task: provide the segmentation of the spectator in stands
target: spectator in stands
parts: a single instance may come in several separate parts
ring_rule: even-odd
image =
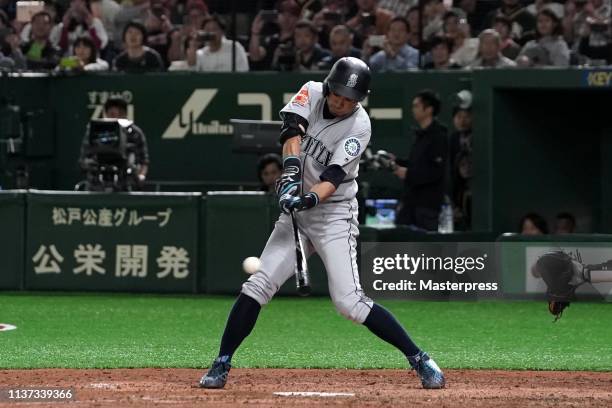
[[[368,37],[373,34],[378,35],[385,35],[388,31],[389,25],[394,16],[392,12],[378,6],[378,0],[355,0],[358,8],[356,15],[346,22],[346,25],[354,31],[355,35],[354,39],[356,47],[361,47]]]
[[[15,66],[15,63],[13,59],[9,57],[6,57],[0,50],[0,70],[5,69],[9,70],[13,70]]]
[[[201,0],[188,0],[185,6],[185,13],[182,17],[183,31],[184,36],[190,35],[194,35],[202,28],[204,20],[209,16],[209,11],[207,5]]]
[[[161,56],[165,66],[169,65],[168,53],[170,45],[170,41],[172,38],[170,34],[173,30],[173,26],[170,20],[170,11],[158,0],[151,3],[151,7],[148,12],[147,17],[144,24],[147,31],[147,44]]]
[[[184,59],[173,61],[168,69],[170,71],[197,71],[197,51],[202,47],[202,43],[197,36],[190,36],[185,39],[183,47],[184,47]]]
[[[609,1],[599,0],[589,0],[581,9],[579,13],[574,6],[573,19],[574,34],[575,42],[574,49],[597,65],[609,64],[612,63],[612,44],[611,13],[611,5]],[[567,2],[566,7],[573,3],[574,2]],[[578,1],[574,4],[578,6]]]
[[[428,42],[434,36],[442,33],[444,23],[443,19],[447,10],[444,4],[441,0],[424,0],[423,15],[424,24],[423,33],[422,33],[424,41]]]
[[[61,50],[53,45],[49,38],[52,26],[52,21],[51,17],[48,13],[43,11],[35,14],[31,20],[31,39],[22,46],[22,53],[25,55],[28,69],[33,70],[43,69],[50,70],[55,68],[60,58]]]
[[[334,2],[327,2],[323,8],[313,16],[312,21],[319,33],[319,43],[323,48],[330,49],[329,36],[333,28],[338,25],[344,24],[345,18],[345,11],[341,4]]]
[[[480,43],[479,38],[471,38],[471,29],[465,19],[461,19],[458,25],[458,29],[453,39],[453,50],[451,56],[453,62],[462,67],[466,67],[473,63],[477,57]]]
[[[115,30],[115,17],[122,7],[114,0],[91,0],[91,7],[93,15],[101,20],[107,34],[109,46],[114,49],[116,42],[119,42],[118,34]]]
[[[450,10],[446,12],[443,17],[443,24],[442,28],[443,34],[450,42],[451,46],[451,54],[450,58],[457,66],[466,66],[473,62],[476,57],[478,50],[478,38],[471,38],[471,30],[466,19],[460,16],[457,11]],[[430,39],[429,48],[433,45]]]
[[[431,60],[423,66],[426,69],[447,69],[458,68],[459,66],[452,61],[450,57],[451,53],[451,42],[445,36],[435,36],[430,43],[431,50],[430,55]]]
[[[500,36],[501,46],[501,51],[502,55],[512,60],[516,59],[520,52],[521,48],[511,37],[512,23],[507,17],[503,16],[496,16],[494,22],[493,29],[498,32]]]
[[[512,37],[518,40],[521,44],[525,42],[520,40],[527,37],[535,28],[535,17],[522,7],[519,0],[502,0],[502,4],[501,7],[491,12],[488,17],[486,27],[493,27],[495,16],[505,16],[511,21],[513,29],[512,30]]]
[[[442,29],[443,35],[452,41],[458,36],[462,34],[460,27],[461,20],[459,16],[456,12],[451,10],[452,11],[448,11],[444,14],[442,22],[443,22]]]
[[[406,18],[409,23],[410,31],[409,35],[408,44],[412,47],[416,49],[420,49],[421,42],[420,37],[420,25],[419,6],[414,6],[409,9],[407,13]]]
[[[519,226],[519,233],[525,235],[541,235],[548,234],[548,226],[546,220],[540,215],[536,213],[528,213],[522,217]]]
[[[113,70],[134,73],[164,71],[164,64],[159,54],[154,50],[146,46],[147,36],[146,30],[143,24],[136,22],[130,22],[125,27],[122,37],[125,50],[116,57],[113,62]]]
[[[202,0],[168,0],[165,7],[171,9],[169,16],[173,28],[168,32],[168,48],[166,58],[168,62],[178,61],[184,59],[184,43],[188,37],[192,37],[197,36],[198,32],[202,30],[204,21],[209,15],[209,10],[207,4]]]
[[[489,2],[480,2],[476,0],[455,0],[453,5],[458,10],[464,13],[466,17],[468,23],[472,30],[469,36],[477,36],[483,28],[486,17],[486,11],[483,10],[483,6],[488,6]]]
[[[60,36],[59,24],[55,24],[59,22],[58,17],[58,13],[57,8],[54,2],[45,2],[43,11],[47,12],[51,18],[52,23],[52,27],[50,33],[50,40],[56,47],[58,43]],[[31,39],[31,21],[23,26],[19,26],[24,23],[17,22],[15,19],[12,24],[19,34],[21,39],[21,43],[28,43]]]
[[[501,54],[501,38],[497,31],[490,29],[486,29],[479,35],[479,51],[478,56],[474,62],[470,66],[470,68],[506,68],[515,67],[516,63]]]
[[[318,34],[313,23],[307,20],[303,20],[297,23],[294,34],[294,39],[295,49],[288,52],[282,47],[277,48],[274,58],[273,66],[277,69],[285,71],[291,70],[296,71],[310,71],[319,69],[318,64],[325,58],[330,56],[330,52],[324,49],[317,43],[318,39]]]
[[[98,57],[98,51],[92,39],[86,35],[77,39],[74,43],[74,56],[78,64],[77,70],[90,71],[105,71],[109,69],[109,64]]]
[[[262,156],[259,160],[257,166],[257,174],[261,185],[259,190],[274,194],[275,194],[275,188],[276,180],[282,175],[282,162],[280,156],[273,153]]]
[[[536,0],[525,8],[532,16],[536,17],[539,12],[545,8],[553,11],[556,15],[560,17],[564,15],[564,5],[560,3],[556,2],[552,0]]]
[[[417,124],[416,135],[407,160],[397,159],[394,174],[404,182],[404,188],[396,220],[396,224],[407,225],[412,225],[418,228],[431,231],[437,230],[440,207],[443,203],[447,168],[448,147],[447,130],[437,119],[441,106],[440,98],[431,90],[423,90],[416,95],[412,102],[412,113]]]
[[[284,46],[288,51],[294,48],[293,42],[295,26],[299,20],[300,12],[300,7],[292,0],[286,0],[281,2],[277,16],[262,13],[258,13],[253,22],[251,29],[251,35],[249,45],[249,55],[252,69],[257,70],[270,70],[277,47]]]
[[[230,40],[225,37],[225,26],[221,20],[215,16],[210,16],[203,23],[203,29],[204,33],[201,39],[205,44],[203,48],[197,51],[197,57],[196,70],[208,72],[231,72],[233,64],[232,59],[232,48],[235,47],[235,71],[240,72],[245,72],[249,70],[249,66],[247,56],[243,47],[240,43]]]
[[[296,24],[296,28],[294,34],[294,41],[296,49],[296,67],[298,71],[311,71],[319,69],[319,64],[323,59],[331,56],[330,51],[322,48],[318,42],[318,33],[313,23],[307,20],[302,20]]]
[[[89,0],[72,0],[69,7],[66,11],[58,28],[60,35],[57,44],[65,55],[71,55],[73,45],[77,38],[87,35],[92,39],[98,50],[104,49],[108,43],[108,36],[101,20],[93,16]]]
[[[4,68],[14,70],[25,70],[27,67],[26,59],[21,50],[21,44],[20,39],[15,29],[9,25],[7,17],[5,21],[7,25],[3,25],[1,13],[0,16],[0,68]]]
[[[538,13],[537,22],[536,40],[529,41],[522,49],[517,59],[518,63],[523,66],[548,66],[565,67],[569,66],[570,52],[566,42],[562,36],[562,28],[560,20],[552,10],[544,9]]]
[[[406,17],[410,9],[417,4],[418,4],[418,0],[379,0],[378,6],[383,9],[387,10],[394,14],[395,16],[399,16]]]
[[[410,30],[408,21],[402,17],[395,17],[390,21],[385,39],[383,49],[372,56],[369,61],[369,65],[373,72],[399,72],[418,67],[419,61],[419,52],[407,43]]]
[[[323,58],[319,64],[319,69],[325,71],[330,69],[340,58],[349,57],[361,58],[361,54],[360,50],[352,46],[353,40],[353,35],[346,25],[337,25],[330,32],[329,41],[331,54]]]
[[[115,15],[115,20],[114,22],[116,34],[125,32],[125,28],[129,22],[136,22],[144,24],[150,8],[150,4],[149,0],[131,0],[131,2],[122,1],[121,8]]]
[[[571,234],[575,232],[576,222],[575,217],[571,213],[567,212],[562,212],[556,215],[555,224],[555,229],[554,234]]]

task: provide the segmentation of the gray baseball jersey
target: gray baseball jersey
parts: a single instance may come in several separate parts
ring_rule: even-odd
[[[294,113],[307,120],[309,125],[306,133],[302,140],[300,157],[303,169],[303,193],[309,192],[313,185],[320,182],[319,176],[329,165],[340,165],[347,175],[336,191],[328,200],[333,202],[353,199],[357,192],[357,184],[355,180],[358,174],[359,166],[359,159],[369,142],[371,135],[371,126],[369,116],[362,106],[358,104],[352,113],[344,117],[329,119],[323,118],[323,109],[326,99],[323,95],[323,83],[311,81],[306,83],[285,107],[281,111],[281,117],[284,112]]]
[[[309,124],[307,131],[302,139],[300,156],[303,169],[303,193],[309,192],[313,185],[320,182],[319,176],[329,166],[335,164],[342,166],[346,176],[333,195],[315,207],[296,214],[297,223],[304,242],[306,257],[316,251],[326,267],[330,295],[337,309],[343,316],[360,323],[365,322],[374,302],[365,296],[360,285],[357,264],[356,240],[359,234],[357,217],[358,209],[355,197],[357,190],[356,178],[359,170],[359,159],[369,141],[371,133],[370,120],[362,106],[358,104],[352,113],[344,117],[329,119],[323,118],[323,108],[326,101],[322,91],[322,82],[307,82],[280,112],[292,112],[305,118]],[[292,223],[289,215],[281,214],[261,256],[261,267],[242,285],[242,292],[264,305],[268,303],[283,283],[294,276],[296,257]]]

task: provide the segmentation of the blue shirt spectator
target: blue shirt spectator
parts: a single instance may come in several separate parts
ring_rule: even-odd
[[[398,72],[405,71],[411,68],[417,68],[419,64],[419,51],[407,44],[410,31],[409,25],[406,19],[402,17],[396,17],[390,22],[384,42],[383,49],[372,55],[369,61],[369,65],[373,72]]]

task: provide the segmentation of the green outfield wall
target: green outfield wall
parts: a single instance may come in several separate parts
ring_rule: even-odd
[[[24,246],[26,241],[25,230],[25,192],[21,191],[0,191],[0,258],[2,261],[0,264],[0,289],[5,289],[14,290],[21,289],[23,285],[23,277],[25,254]]]
[[[78,192],[29,190],[0,192],[0,255],[3,261],[0,270],[0,290],[120,291],[129,292],[237,294],[242,284],[248,277],[242,270],[243,258],[260,255],[279,215],[277,203],[271,195],[258,192],[210,192],[204,197],[199,193],[132,193],[110,194]],[[498,237],[490,232],[474,232],[447,234],[419,233],[404,227],[379,229],[361,226],[358,243],[445,243],[451,245],[465,243],[489,248],[496,242],[499,282],[505,294],[512,296],[543,296],[542,283],[529,274],[532,264],[546,251],[562,249],[566,252],[580,252],[585,264],[603,263],[612,258],[612,235],[588,234],[531,237],[512,235]],[[313,255],[308,261],[314,295],[326,295],[328,291],[324,265],[318,256]],[[280,295],[296,295],[295,282],[292,277],[280,290]],[[608,292],[587,291],[583,294],[598,296]]]
[[[26,240],[25,251],[25,290],[77,290],[147,292],[196,292],[198,275],[198,235],[199,209],[201,197],[200,193],[160,193],[152,197],[146,194],[109,194],[32,191],[27,194]]]
[[[407,155],[412,139],[411,98],[422,88],[433,88],[440,94],[443,105],[441,120],[449,125],[456,92],[470,88],[474,94],[474,135],[473,226],[475,230],[499,233],[516,230],[519,217],[529,211],[542,212],[550,221],[559,210],[575,213],[582,232],[612,232],[612,160],[612,118],[606,110],[611,96],[612,70],[548,70],[524,70],[429,72],[375,75],[372,82],[372,93],[365,103],[372,119],[372,147]],[[324,79],[324,74],[255,73],[243,74],[169,74],[122,75],[108,73],[96,75],[67,76],[3,77],[0,83],[0,98],[21,107],[32,127],[24,148],[32,187],[42,189],[71,189],[80,178],[77,162],[81,140],[87,121],[101,115],[103,102],[111,95],[122,95],[129,103],[130,115],[147,134],[151,158],[150,180],[164,182],[164,190],[203,191],[242,187],[251,188],[256,183],[255,168],[257,156],[232,153],[230,118],[276,119],[278,110],[305,81]],[[391,174],[384,172],[364,172],[360,178],[368,185],[367,194],[376,197],[398,197],[402,184]],[[0,157],[0,186],[14,188],[7,170],[21,159]]]

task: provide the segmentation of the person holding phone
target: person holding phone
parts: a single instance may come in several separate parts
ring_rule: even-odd
[[[249,43],[249,53],[250,65],[252,70],[270,70],[272,66],[273,61],[276,50],[279,46],[284,46],[288,49],[293,47],[294,30],[299,18],[301,10],[299,6],[293,1],[286,0],[280,3],[278,7],[278,13],[274,14],[272,10],[262,10],[257,14],[251,26],[251,35]]]
[[[144,24],[147,31],[148,46],[158,52],[164,61],[165,67],[170,65],[168,53],[171,44],[172,37],[169,35],[173,29],[173,26],[169,18],[170,12],[161,2],[157,1],[151,3],[151,6]]]
[[[108,43],[108,35],[101,20],[93,16],[91,9],[91,4],[90,0],[72,0],[68,9],[65,13],[61,23],[59,25],[60,37],[56,44],[60,47],[65,55],[70,55],[73,51],[73,45],[77,38],[87,35],[91,38],[98,50],[104,49]]]
[[[355,35],[355,46],[360,47],[364,46],[367,39],[370,35],[385,35],[391,20],[394,16],[392,12],[378,6],[378,0],[356,0],[358,8],[356,15],[347,21],[346,25],[354,31]]]
[[[225,37],[225,25],[218,17],[212,16],[204,20],[202,32],[200,38],[206,45],[197,52],[197,57],[196,70],[210,72],[228,72],[232,71],[232,59],[233,53],[232,48],[235,47],[235,71],[240,72],[244,72],[249,71],[248,59],[245,51],[243,47],[240,43],[230,40]]]
[[[374,54],[370,59],[370,66],[373,72],[399,72],[418,67],[419,61],[419,51],[408,45],[408,39],[410,31],[410,27],[408,21],[402,17],[394,17],[391,21],[382,45],[382,50]]]

